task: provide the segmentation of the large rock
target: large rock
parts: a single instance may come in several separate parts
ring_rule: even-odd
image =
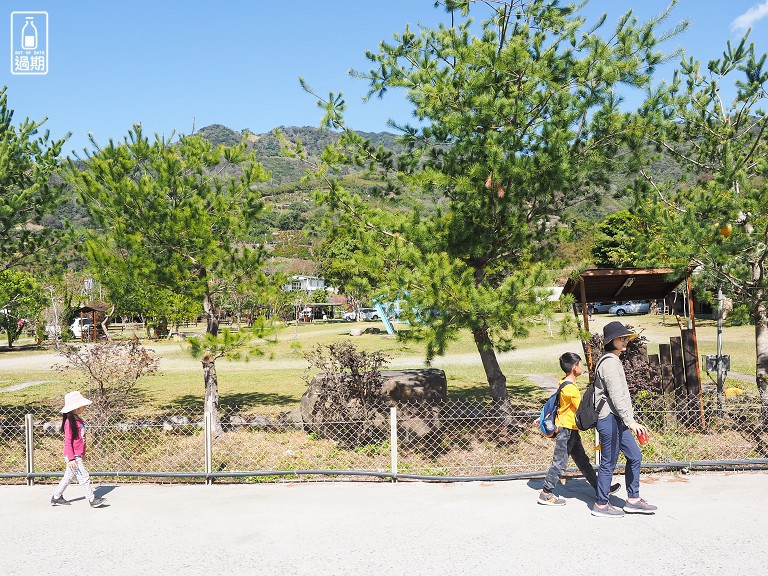
[[[330,437],[350,444],[354,438],[360,441],[389,436],[389,407],[398,405],[398,423],[404,442],[415,440],[441,430],[440,406],[447,396],[447,381],[444,371],[435,369],[382,370],[382,386],[379,398],[369,399],[365,403],[359,398],[350,398],[344,406],[333,406],[330,399],[323,399],[323,388],[329,380],[328,374],[318,374],[310,382],[302,397],[300,406],[301,418],[308,429],[322,437]]]
[[[416,402],[437,403],[445,401],[447,397],[447,381],[444,371],[437,369],[432,368],[428,369],[413,369],[380,371],[383,379],[382,394],[393,402]]]

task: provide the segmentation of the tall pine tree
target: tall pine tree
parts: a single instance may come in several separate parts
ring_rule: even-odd
[[[327,150],[318,176],[328,183],[323,199],[338,212],[339,224],[376,239],[388,276],[382,292],[408,300],[416,334],[426,338],[428,358],[441,353],[460,328],[471,330],[487,377],[492,398],[500,403],[508,399],[506,380],[495,353],[512,347],[513,339],[527,333],[529,317],[548,308],[546,286],[558,239],[558,222],[566,208],[595,201],[609,184],[609,174],[632,156],[619,151],[635,149],[648,128],[641,116],[620,110],[619,90],[645,88],[656,65],[666,59],[658,44],[683,28],[682,24],[661,35],[657,30],[667,14],[641,24],[630,13],[621,18],[612,31],[601,32],[605,17],[590,27],[574,5],[562,6],[550,0],[516,0],[484,2],[446,0],[435,4],[446,8],[447,24],[413,31],[409,28],[367,55],[372,65],[368,72],[355,74],[369,84],[371,96],[384,96],[389,90],[404,89],[418,124],[394,124],[409,152],[398,158],[387,156],[344,125],[344,98],[335,94],[318,102],[325,110],[324,124],[344,132],[338,145]],[[411,187],[430,192],[436,199],[436,210],[428,214],[417,208],[406,214],[397,207],[377,211],[342,188],[332,169],[346,162],[366,163],[390,179],[392,194],[405,199]],[[469,15],[476,12],[485,18],[476,24]]]

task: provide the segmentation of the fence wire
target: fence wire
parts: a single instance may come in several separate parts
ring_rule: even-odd
[[[206,450],[206,427],[204,415],[195,410],[179,410],[154,416],[111,418],[88,424],[86,464],[93,476],[112,476],[124,481],[222,482],[257,482],[338,479],[500,477],[540,473],[550,466],[554,443],[538,431],[538,413],[476,400],[453,400],[432,404],[400,404],[395,406],[394,435],[389,404],[367,405],[363,417],[334,421],[303,421],[299,407],[276,415],[274,407],[227,408],[219,412],[221,431],[211,430],[210,450]],[[642,448],[644,467],[706,466],[747,467],[768,465],[768,433],[758,397],[727,398],[724,405],[718,406],[714,397],[705,396],[703,413],[699,403],[673,397],[650,396],[635,398],[636,418],[650,428],[650,442]],[[61,416],[53,409],[0,406],[0,483],[22,483],[32,476],[36,482],[53,482],[63,469]],[[32,414],[33,469],[28,471],[26,414]],[[587,453],[594,459],[594,432],[581,432]]]

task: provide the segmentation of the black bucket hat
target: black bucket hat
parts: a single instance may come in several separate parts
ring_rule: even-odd
[[[605,345],[612,340],[624,336],[628,336],[632,339],[637,337],[637,334],[618,321],[612,321],[604,326],[603,331],[603,340]]]

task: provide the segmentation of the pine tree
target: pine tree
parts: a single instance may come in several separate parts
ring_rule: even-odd
[[[261,247],[248,243],[249,233],[262,211],[262,202],[252,185],[268,177],[247,147],[246,140],[235,146],[216,146],[197,135],[180,137],[177,142],[157,136],[151,141],[137,124],[120,144],[110,141],[104,148],[94,144],[95,150],[86,157],[84,170],[70,160],[68,178],[76,189],[94,225],[85,242],[85,250],[94,267],[120,271],[141,290],[162,289],[200,302],[207,316],[207,333],[211,342],[216,343],[219,320],[218,303],[222,295],[242,283],[243,279],[258,274],[262,259]],[[218,397],[216,371],[209,369],[219,354],[213,349],[205,372],[206,410],[218,414]]]
[[[638,190],[652,200],[651,204],[639,203],[641,218],[660,222],[665,238],[674,246],[663,263],[686,267],[693,263],[703,272],[709,288],[720,286],[739,304],[747,305],[755,322],[756,364],[757,385],[762,397],[764,421],[768,421],[768,310],[766,269],[768,225],[768,73],[765,54],[758,55],[746,35],[735,46],[729,42],[721,58],[709,62],[705,68],[693,58],[683,60],[671,86],[671,94],[655,121],[660,130],[653,140],[660,151],[665,151],[688,171],[683,181],[658,182],[648,173]],[[646,252],[645,262],[656,263],[658,255]]]
[[[506,381],[495,352],[512,348],[513,339],[527,333],[530,316],[544,313],[549,307],[546,289],[559,237],[559,221],[566,208],[595,202],[609,183],[609,175],[634,155],[619,152],[636,149],[648,129],[642,116],[620,110],[619,90],[646,87],[655,66],[666,59],[658,44],[684,27],[680,25],[661,35],[657,31],[666,14],[642,24],[629,13],[620,19],[612,33],[599,34],[604,18],[590,27],[574,8],[546,0],[515,0],[491,2],[437,1],[446,8],[449,24],[414,31],[409,28],[367,55],[372,64],[370,71],[354,74],[369,84],[369,97],[400,89],[406,92],[418,125],[394,124],[409,152],[399,157],[388,155],[345,127],[343,97],[333,94],[318,101],[325,110],[324,125],[342,131],[338,145],[327,149],[318,175],[328,186],[322,199],[338,213],[338,223],[375,239],[380,247],[379,259],[388,275],[382,290],[392,298],[407,298],[415,335],[426,338],[428,359],[442,352],[460,328],[471,330],[495,401],[507,401]],[[377,211],[343,189],[333,169],[350,162],[369,166],[388,178],[393,197],[406,198],[411,187],[432,193],[438,208],[428,214],[417,208],[406,214],[399,205]],[[475,11],[486,16],[479,24],[469,17]]]
[[[0,88],[0,272],[19,266],[23,267],[40,258],[61,239],[61,231],[44,226],[44,220],[63,199],[65,193],[62,184],[54,184],[53,177],[59,166],[58,159],[63,145],[68,137],[55,141],[51,140],[47,131],[40,134],[40,130],[46,120],[34,121],[27,118],[17,126],[12,125],[14,111],[8,108],[6,88]]]

